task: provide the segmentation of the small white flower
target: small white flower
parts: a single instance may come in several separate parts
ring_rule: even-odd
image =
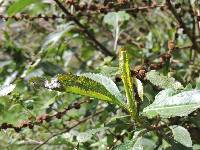
[[[60,83],[59,83],[57,78],[52,78],[50,82],[47,80],[45,81],[44,85],[46,88],[51,89],[60,88],[61,84],[60,86]]]

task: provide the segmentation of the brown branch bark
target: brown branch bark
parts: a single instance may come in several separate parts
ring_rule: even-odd
[[[82,24],[81,24],[79,20],[69,12],[59,0],[54,0],[61,10],[73,21],[82,29],[84,34],[91,40],[90,42],[96,49],[100,51],[104,54],[108,56],[116,56],[112,53],[103,45],[96,39],[90,31],[88,31],[87,27],[86,27]]]
[[[39,145],[34,148],[33,150],[35,150],[39,149],[39,148],[47,143],[53,138],[57,136],[65,133],[70,131],[70,130],[83,123],[95,116],[96,116],[102,113],[104,110],[100,110],[100,111],[96,113],[85,118],[84,118],[72,126],[58,133],[52,135],[47,139]]]
[[[179,23],[180,25],[184,30],[187,35],[191,41],[193,45],[193,49],[194,49],[199,53],[200,53],[200,49],[196,41],[196,39],[192,32],[191,30],[190,32],[190,28],[189,30],[186,25],[179,14],[178,14],[176,10],[173,6],[171,2],[171,0],[166,0],[166,5],[167,3],[168,8],[174,16]]]

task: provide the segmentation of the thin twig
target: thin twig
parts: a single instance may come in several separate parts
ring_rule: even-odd
[[[68,16],[69,16],[70,19],[76,23],[74,24],[77,24],[83,31],[91,41],[89,41],[93,46],[97,48],[97,50],[101,51],[104,54],[110,56],[114,56],[114,54],[113,54],[103,45],[98,41],[97,40],[91,33],[91,32],[88,31],[87,27],[86,27],[82,24],[81,24],[79,20],[68,11],[59,0],[54,0],[61,10]]]
[[[65,133],[70,131],[70,130],[83,123],[95,116],[96,116],[103,112],[105,110],[102,110],[98,112],[85,118],[81,120],[77,123],[70,127],[58,133],[54,134],[47,139],[39,145],[34,148],[33,150],[35,150],[39,149],[39,148],[47,143],[53,138],[57,136]]]
[[[179,23],[180,25],[184,30],[187,35],[191,41],[193,45],[193,48],[200,53],[200,51],[199,47],[196,42],[195,35],[194,37],[192,33],[186,26],[186,25],[179,14],[178,14],[176,10],[172,5],[170,0],[166,0],[166,3],[169,9],[172,13],[176,19]]]

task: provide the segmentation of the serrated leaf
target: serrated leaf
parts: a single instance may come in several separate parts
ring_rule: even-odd
[[[93,136],[97,133],[103,131],[107,130],[109,128],[107,127],[102,127],[104,128],[92,129],[85,132],[79,133],[76,138],[79,143],[81,143],[89,141],[92,137]]]
[[[192,141],[190,135],[190,133],[185,128],[181,126],[173,125],[174,126],[170,126],[170,128],[172,131],[174,137],[174,141],[175,140],[183,145],[187,147],[192,147]]]
[[[132,140],[128,140],[123,143],[117,146],[114,150],[132,150],[133,144],[134,146],[134,141]]]
[[[5,96],[12,92],[16,86],[17,85],[11,84],[10,85],[6,85],[0,86],[0,96]]]
[[[186,116],[197,109],[200,108],[200,90],[185,91],[175,95],[172,94],[176,93],[171,89],[172,90],[168,90],[170,89],[162,91],[155,97],[155,101],[152,104],[147,107],[143,109],[143,114],[151,118],[156,116],[159,115],[164,118],[166,118],[178,116]]]
[[[85,74],[81,74],[81,76],[84,76],[89,78],[95,81],[100,83],[111,93],[118,99],[120,100],[124,100],[124,98],[120,92],[119,91],[119,90],[114,82],[109,78],[100,74],[88,73],[83,73]]]
[[[31,4],[36,3],[41,1],[39,0],[18,0],[11,5],[10,6],[7,11],[7,13],[10,17],[11,16],[21,11],[26,7]]]
[[[129,108],[133,116],[136,116],[136,109],[137,111],[135,101],[133,93],[133,82],[131,76],[129,62],[127,53],[125,49],[124,48],[120,48],[122,49],[119,49],[119,69],[121,76],[124,86],[124,87],[126,94],[127,99]]]
[[[123,98],[115,84],[112,80],[106,77],[99,74],[84,74],[77,76],[79,75],[67,74],[65,74],[61,75],[57,75],[57,77],[51,79],[51,81],[46,80],[44,82],[42,78],[35,78],[30,81],[38,86],[42,86],[51,90],[55,90],[63,92],[63,91],[76,94],[87,96],[99,99],[113,104],[118,105],[124,108],[126,108]]]
[[[161,75],[157,72],[153,70],[153,71],[148,72],[147,74],[147,78],[151,83],[164,89],[170,88],[177,89],[182,89],[183,87],[180,82],[177,81],[176,82],[174,78],[165,76],[163,75]]]

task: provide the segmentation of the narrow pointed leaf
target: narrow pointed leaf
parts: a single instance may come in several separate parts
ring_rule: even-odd
[[[176,82],[174,78],[165,76],[163,75],[161,75],[157,72],[153,70],[153,71],[148,72],[147,74],[147,78],[151,83],[164,89],[170,88],[177,89],[182,89],[183,87],[180,82],[177,81]]]
[[[55,78],[52,78],[51,81],[44,81],[43,86],[51,90],[55,90],[63,92],[67,92],[82,95],[91,97],[95,98],[111,103],[118,105],[124,108],[126,108],[125,104],[124,103],[123,98],[115,84],[112,80],[104,76],[97,74],[85,74],[77,76],[78,75],[68,74],[62,74],[64,75],[59,75]],[[37,78],[30,81],[33,83],[38,86],[41,86],[41,81],[43,82],[41,78]]]
[[[124,86],[129,107],[131,112],[135,115],[136,111],[136,106],[134,97],[133,92],[133,82],[131,76],[129,62],[126,50],[122,48],[120,49],[119,50],[119,68],[121,76]]]
[[[150,105],[143,110],[143,114],[149,117],[150,118],[154,117],[158,115],[164,118],[166,118],[178,116],[186,116],[197,109],[200,108],[200,90],[197,90],[185,91],[175,95],[172,94],[176,93],[171,89],[172,90],[168,90],[170,89],[162,91],[155,97],[155,101]]]

